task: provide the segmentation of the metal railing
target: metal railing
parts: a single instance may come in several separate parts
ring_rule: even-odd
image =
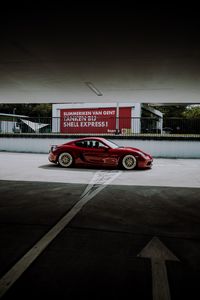
[[[62,118],[38,118],[33,118],[10,120],[0,120],[0,134],[18,133],[41,134],[47,134],[49,133],[71,135],[121,135],[125,136],[144,135],[180,135],[189,136],[191,135],[200,136],[200,119],[172,118],[150,118],[146,117],[138,118],[125,118],[105,117],[98,120],[79,118],[70,119],[70,121]]]

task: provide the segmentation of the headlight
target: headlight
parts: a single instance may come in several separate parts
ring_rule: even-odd
[[[57,145],[51,145],[51,152],[55,151],[57,149]]]

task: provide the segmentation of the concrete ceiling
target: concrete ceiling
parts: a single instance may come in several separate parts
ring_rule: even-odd
[[[20,18],[15,14],[3,19],[0,32],[1,36],[0,59],[0,103],[53,103],[76,102],[132,102],[155,103],[200,103],[200,51],[199,18],[194,16],[187,19],[182,15],[177,19],[177,15],[157,14],[153,15],[147,12],[123,15],[101,15],[67,14],[60,11],[51,11],[37,13],[21,14]]]

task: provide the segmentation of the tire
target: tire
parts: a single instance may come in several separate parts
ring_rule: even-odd
[[[71,154],[67,152],[64,152],[60,154],[58,158],[58,164],[62,167],[66,167],[64,168],[71,167],[73,165],[74,161],[74,160]]]
[[[137,160],[133,155],[129,154],[127,155],[126,155],[122,158],[121,163],[122,168],[128,170],[132,170],[136,168],[137,166]]]

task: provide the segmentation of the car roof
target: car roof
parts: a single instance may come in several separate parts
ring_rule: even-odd
[[[105,138],[97,137],[91,136],[93,137],[85,137],[69,141],[69,142],[64,143],[64,145],[71,145],[77,142],[89,140],[92,140],[101,142],[106,143],[107,140]]]
[[[71,141],[72,143],[80,141],[89,140],[87,139],[92,140],[94,140],[103,141],[101,142],[105,141],[106,143],[106,139],[104,138],[99,137],[95,137],[91,136],[93,137],[87,137],[81,138]]]

